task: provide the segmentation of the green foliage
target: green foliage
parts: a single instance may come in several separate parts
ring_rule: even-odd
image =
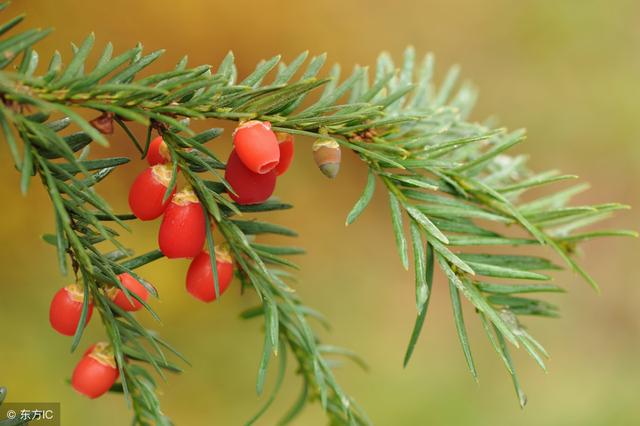
[[[12,36],[4,35],[20,21],[20,16],[0,26],[0,126],[20,178],[21,191],[27,192],[34,176],[45,186],[54,209],[55,233],[44,237],[56,250],[61,274],[71,272],[93,297],[121,372],[122,385],[113,388],[130,399],[136,424],[171,424],[159,407],[153,370],[164,380],[164,372],[182,371],[167,355],[187,360],[154,332],[143,327],[133,315],[120,309],[105,296],[105,290],[117,285],[130,297],[138,298],[123,288],[115,275],[129,271],[158,298],[156,290],[135,273],[135,269],[163,257],[157,250],[135,257],[118,239],[131,215],[114,213],[95,186],[128,158],[87,159],[93,142],[108,146],[107,138],[77,111],[93,110],[120,126],[142,156],[146,156],[153,129],[162,135],[172,155],[174,172],[179,168],[205,208],[208,224],[216,224],[238,265],[242,286],[257,296],[258,306],[241,314],[242,318],[263,318],[265,338],[256,387],[261,395],[272,357],[279,358],[276,386],[257,415],[248,422],[253,423],[270,405],[282,384],[288,356],[294,359],[303,385],[299,398],[281,421],[286,424],[310,401],[319,400],[332,424],[370,424],[364,413],[335,380],[330,356],[345,356],[361,363],[350,351],[321,344],[308,319],[325,319],[302,303],[288,283],[294,263],[284,256],[302,253],[301,248],[255,244],[252,236],[261,234],[296,235],[294,231],[279,225],[244,218],[244,214],[292,208],[276,199],[254,206],[238,206],[224,195],[230,189],[219,172],[225,166],[204,144],[222,134],[218,127],[196,135],[189,127],[189,119],[270,120],[275,130],[303,137],[332,139],[357,154],[369,169],[364,192],[346,218],[349,225],[370,205],[378,178],[389,199],[394,234],[403,267],[409,269],[409,244],[414,263],[417,317],[404,360],[405,366],[412,356],[427,314],[436,262],[448,280],[457,332],[471,373],[477,378],[462,311],[463,299],[475,308],[489,340],[512,377],[521,406],[525,402],[506,342],[525,349],[543,369],[546,352],[519,322],[522,315],[557,316],[556,307],[529,294],[561,292],[546,271],[560,268],[545,258],[512,254],[522,246],[549,246],[571,268],[597,289],[595,282],[573,259],[577,243],[591,238],[636,235],[623,230],[577,232],[627,206],[612,203],[592,206],[570,206],[571,197],[584,188],[580,185],[534,198],[531,190],[575,178],[555,172],[534,173],[527,168],[525,158],[506,156],[505,151],[524,140],[524,131],[509,132],[468,120],[477,93],[467,84],[457,87],[458,68],[452,68],[438,88],[433,81],[434,60],[430,54],[418,65],[412,48],[408,48],[398,69],[388,54],[380,54],[371,80],[368,68],[358,67],[340,84],[340,66],[334,65],[327,78],[318,77],[325,60],[324,54],[308,60],[306,51],[287,65],[277,56],[259,64],[251,74],[238,83],[233,56],[230,52],[215,71],[208,66],[187,67],[186,57],[171,71],[154,74],[146,70],[163,52],[144,54],[141,44],[115,57],[109,43],[91,70],[86,63],[92,51],[94,35],[87,37],[64,67],[60,53],[53,55],[45,74],[36,74],[39,56],[33,48],[49,31],[32,29]],[[148,127],[146,141],[138,141],[130,129],[134,124]],[[214,236],[209,229],[206,243],[215,266]],[[505,254],[478,254],[477,247],[496,247]],[[79,345],[83,329],[76,330],[71,349]],[[65,135],[60,133],[73,123],[80,131]],[[156,319],[150,304],[142,304]]]

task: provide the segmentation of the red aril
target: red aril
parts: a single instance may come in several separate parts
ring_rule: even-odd
[[[150,143],[147,154],[147,161],[149,165],[154,166],[152,165],[163,164],[168,163],[171,159],[170,153],[168,148],[166,144],[161,136],[156,136]]]
[[[136,311],[142,308],[143,305],[131,295],[129,296],[130,301],[121,289],[117,287],[113,287],[111,290],[109,295],[115,304],[126,311]],[[128,273],[119,274],[118,277],[123,286],[131,293],[136,295],[145,302],[148,298],[149,294],[146,288],[141,283]]]
[[[80,320],[85,296],[83,288],[76,284],[72,284],[64,287],[57,292],[51,302],[49,317],[51,326],[57,331],[63,335],[74,336]],[[93,309],[93,303],[89,301],[88,311],[85,322],[85,327],[91,317]]]
[[[152,220],[158,218],[164,211],[171,199],[170,197],[163,201],[164,196],[172,177],[172,169],[170,165],[155,165],[142,172],[136,179],[130,189],[128,202],[132,212],[138,218],[142,220]]]
[[[186,188],[175,194],[171,202],[164,213],[163,219],[160,227],[158,239],[159,247],[163,254],[169,258],[191,258],[197,256],[201,251],[205,241],[206,235],[206,223],[203,208],[192,188]]]
[[[104,394],[113,386],[119,375],[112,349],[110,345],[104,342],[99,342],[91,347],[83,356],[77,365],[73,373],[71,381],[73,388],[78,392],[92,399],[96,398]]]
[[[258,174],[264,174],[269,172],[275,168],[279,161],[279,152],[278,141],[275,134],[272,130],[269,122],[263,122],[255,120],[251,120],[242,124],[234,131],[233,138],[234,148],[243,164],[251,171]]]
[[[275,169],[265,174],[258,174],[253,172],[246,167],[239,158],[235,150],[233,150],[226,165],[225,174],[225,179],[233,189],[235,193],[229,193],[230,197],[239,204],[258,204],[264,202],[271,196],[275,189],[277,175]]]
[[[196,298],[205,302],[210,302],[216,299],[214,281],[214,277],[209,252],[203,251],[196,257],[192,261],[188,270],[186,281],[186,287],[188,292]],[[218,283],[219,293],[221,296],[231,283],[233,276],[233,265],[231,257],[227,251],[216,247],[215,251],[216,259],[216,266],[218,278]]]
[[[279,143],[280,160],[278,164],[275,169],[277,176],[284,174],[288,169],[293,160],[294,152],[294,140],[293,135],[285,133],[276,133],[277,139]]]

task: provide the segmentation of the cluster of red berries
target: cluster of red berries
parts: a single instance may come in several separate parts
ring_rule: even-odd
[[[163,216],[158,235],[159,248],[167,258],[192,258],[186,277],[186,289],[194,297],[205,302],[215,301],[214,277],[209,254],[203,247],[206,239],[206,225],[205,212],[193,190],[188,187],[176,192],[175,188],[169,197],[165,197],[167,189],[173,180],[170,151],[160,135],[150,142],[147,158],[149,167],[136,178],[129,191],[129,206],[136,217],[144,221],[153,220]],[[233,136],[234,149],[231,153],[226,166],[225,177],[233,190],[229,195],[237,204],[257,204],[266,201],[274,191],[277,177],[287,170],[293,158],[293,136],[286,134],[277,134],[272,131],[270,122],[248,121],[237,128]],[[107,343],[98,343],[87,349],[72,375],[72,385],[76,391],[91,398],[99,397],[112,387],[119,375],[112,349]],[[84,326],[89,322],[93,309],[93,304],[89,295],[85,295],[82,287],[73,284],[59,290],[52,300],[50,310],[50,323],[55,330],[64,335],[70,336],[74,335],[80,323],[85,297],[89,297],[87,314]],[[140,300],[146,303],[149,294],[145,286],[127,272],[118,276],[121,284],[133,297],[128,297],[118,286],[103,291],[118,307],[126,311],[137,311],[143,306]],[[216,266],[220,295],[228,288],[232,280],[234,271],[232,258],[226,250],[218,246],[215,250]]]
[[[92,398],[96,398],[109,390],[118,377],[118,371],[110,347],[105,343],[99,343],[90,347],[84,354],[81,360],[77,365],[72,376],[72,386],[80,393]],[[90,296],[85,294],[83,288],[76,284],[72,284],[62,288],[54,295],[50,308],[50,322],[53,328],[60,333],[67,336],[73,336],[80,323],[85,297],[88,297],[88,309],[84,326],[88,324],[93,312],[93,304]],[[128,273],[123,273],[118,276],[120,283],[132,295],[137,296],[128,298],[123,291],[115,286],[105,292],[115,305],[126,311],[138,311],[143,305],[138,299],[146,302],[149,294],[146,288],[141,283]]]
[[[167,189],[174,179],[169,149],[160,136],[151,141],[147,157],[150,166],[137,177],[129,191],[129,205],[135,216],[142,220],[153,220],[163,215],[158,236],[158,246],[167,258],[193,258],[187,276],[187,290],[195,297],[207,303],[215,299],[212,270],[208,254],[203,248],[206,238],[206,226],[205,211],[193,190],[187,187],[166,197]],[[277,177],[286,171],[291,163],[293,155],[293,139],[290,135],[273,133],[269,122],[249,121],[239,126],[233,133],[234,148],[226,164],[225,177],[233,191],[228,194],[237,204],[257,204],[266,201],[273,193]],[[233,276],[233,263],[229,253],[220,247],[216,247],[217,272],[221,294],[228,286]]]
[[[233,142],[234,148],[229,157],[225,172],[225,179],[233,189],[234,193],[230,193],[230,197],[238,204],[258,204],[267,200],[272,194],[275,188],[277,177],[283,174],[289,167],[293,158],[294,148],[293,137],[289,134],[272,132],[270,123],[252,120],[244,123],[235,130],[233,136]]]

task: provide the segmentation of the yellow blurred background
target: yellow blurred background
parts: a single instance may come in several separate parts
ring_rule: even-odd
[[[482,91],[474,120],[495,114],[510,128],[528,127],[529,139],[517,149],[531,154],[533,167],[574,172],[592,183],[592,190],[578,198],[585,203],[618,201],[639,207],[640,157],[639,87],[640,79],[640,2],[629,0],[592,1],[570,0],[415,1],[397,0],[232,2],[210,1],[128,1],[17,0],[1,20],[26,10],[28,27],[54,26],[56,32],[39,45],[43,64],[56,47],[68,56],[70,42],[78,42],[95,30],[99,47],[112,40],[118,53],[140,40],[148,51],[166,47],[167,52],[152,68],[157,71],[169,69],[184,53],[189,55],[191,65],[218,63],[229,49],[235,52],[241,76],[248,74],[259,60],[281,52],[288,61],[301,51],[328,52],[330,62],[340,62],[348,71],[356,64],[373,64],[380,50],[389,50],[398,58],[405,46],[412,43],[419,52],[435,52],[441,76],[448,67],[457,62]],[[638,241],[625,239],[595,241],[584,246],[582,261],[604,289],[599,296],[572,273],[560,273],[557,279],[570,293],[553,297],[564,314],[560,320],[528,319],[527,324],[552,355],[546,375],[523,353],[516,353],[516,364],[530,404],[520,411],[509,378],[469,310],[467,317],[471,341],[479,368],[480,384],[476,386],[468,373],[455,333],[447,290],[439,276],[427,321],[411,365],[403,370],[402,357],[414,321],[413,277],[402,270],[394,248],[385,197],[379,196],[357,223],[345,229],[344,218],[364,185],[365,169],[355,158],[349,158],[336,182],[326,181],[312,163],[306,140],[300,140],[292,169],[279,183],[277,195],[297,205],[297,209],[269,216],[300,231],[296,244],[308,248],[308,255],[298,259],[302,269],[297,289],[305,302],[327,314],[335,328],[323,336],[327,342],[346,346],[365,356],[372,369],[366,374],[350,363],[338,371],[338,378],[378,425],[623,425],[640,424],[640,365]],[[121,396],[109,395],[93,402],[76,395],[66,383],[79,356],[69,354],[69,340],[54,333],[48,325],[48,306],[53,293],[67,281],[57,270],[54,250],[39,239],[53,228],[50,204],[36,180],[26,198],[19,194],[17,173],[10,167],[7,147],[0,147],[1,246],[0,323],[3,329],[0,353],[0,385],[9,386],[9,401],[61,401],[63,425],[128,425],[130,414]],[[255,303],[253,293],[240,297],[237,283],[217,305],[197,303],[183,290],[187,261],[161,261],[140,270],[160,290],[161,300],[152,302],[164,322],[158,325],[142,312],[144,323],[159,331],[191,360],[193,367],[161,384],[163,409],[179,425],[239,425],[251,417],[264,401],[255,396],[255,380],[261,349],[261,321],[240,321],[237,313]],[[131,178],[145,166],[137,160],[102,185],[101,191],[119,212],[127,209],[126,198]],[[300,382],[290,374],[280,397],[259,425],[273,425],[296,397]],[[135,237],[124,237],[139,253],[154,248],[157,223],[135,224]],[[321,425],[327,423],[319,407],[311,406],[294,425]],[[611,219],[610,228],[637,228],[637,209]],[[119,130],[112,138],[112,152],[135,155],[128,142]],[[104,335],[96,317],[87,329],[82,348]],[[228,153],[228,136],[211,143],[219,153]],[[108,155],[104,149],[94,149],[94,157]]]

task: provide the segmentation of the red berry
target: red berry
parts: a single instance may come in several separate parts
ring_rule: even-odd
[[[74,389],[78,392],[92,399],[96,398],[104,394],[113,386],[119,375],[112,349],[109,344],[101,342],[94,345],[85,353],[76,367],[73,373],[71,382]]]
[[[293,135],[285,133],[276,133],[277,138],[279,142],[279,146],[280,158],[279,162],[275,169],[278,177],[287,171],[293,159],[294,153],[294,140]]]
[[[216,299],[214,283],[214,278],[209,253],[204,251],[192,260],[188,271],[186,281],[186,287],[188,292],[196,298],[205,302],[210,302]],[[220,296],[227,289],[233,277],[233,265],[232,260],[229,254],[226,250],[222,250],[217,247],[215,251],[219,290]]]
[[[151,141],[148,149],[147,156],[147,161],[151,166],[159,164],[164,164],[170,161],[171,158],[170,153],[166,144],[161,136],[158,136]]]
[[[115,304],[126,311],[138,311],[143,305],[130,294],[130,302],[122,290],[117,287],[113,287],[109,295]],[[117,276],[122,284],[129,292],[138,296],[145,302],[148,298],[149,294],[146,288],[141,283],[128,273],[124,273]]]
[[[72,284],[59,290],[52,300],[50,308],[50,323],[55,330],[64,335],[70,336],[74,335],[80,321],[84,299],[84,289],[76,284]],[[85,326],[89,321],[91,317],[93,309],[93,304],[89,302],[88,312],[86,317]]]
[[[270,123],[253,120],[241,124],[234,132],[233,137],[234,147],[240,159],[246,167],[254,173],[263,174],[268,173],[276,167],[279,161],[279,155],[278,141],[275,134],[271,129]]]
[[[170,183],[172,175],[172,169],[170,165],[155,165],[142,172],[136,179],[131,187],[129,194],[129,205],[134,215],[141,220],[152,220],[157,218],[162,214],[169,203],[170,197],[163,202],[164,195]]]
[[[202,249],[206,236],[206,223],[203,208],[195,194],[191,188],[186,188],[174,195],[172,201],[167,208],[164,214],[160,227],[158,241],[160,249],[164,255],[170,258],[191,258],[197,256]]]
[[[239,204],[258,204],[267,200],[272,194],[275,188],[277,175],[275,169],[265,174],[260,174],[254,173],[244,165],[238,156],[235,150],[233,149],[227,163],[225,173],[225,179],[233,189],[236,194],[230,193],[230,197]]]

